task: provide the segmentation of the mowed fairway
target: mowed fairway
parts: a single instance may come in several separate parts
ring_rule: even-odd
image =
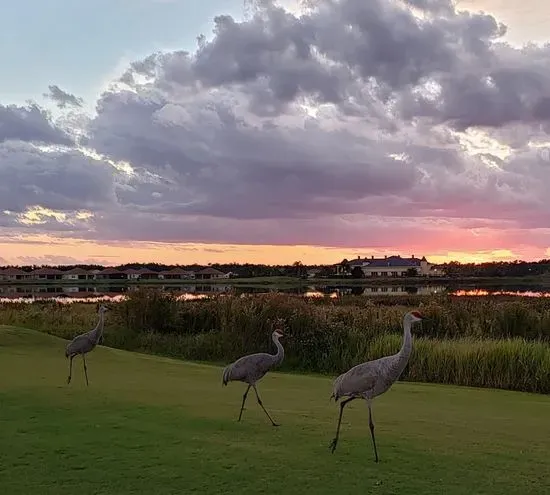
[[[357,401],[345,411],[340,444],[334,456],[327,449],[334,433],[338,409],[329,399],[332,379],[271,373],[258,384],[264,403],[281,427],[272,428],[251,394],[241,424],[236,421],[245,385],[234,383],[221,387],[221,368],[97,347],[87,358],[91,387],[86,388],[80,358],[75,359],[72,385],[66,386],[68,363],[64,356],[65,341],[28,330],[0,326],[0,491],[8,495],[87,494],[332,494],[522,494],[550,494],[550,397],[508,392],[401,383],[375,401],[374,411],[381,462],[377,465],[373,461],[366,404]]]

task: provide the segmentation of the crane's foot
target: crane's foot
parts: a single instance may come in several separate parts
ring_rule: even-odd
[[[67,379],[67,384],[70,384],[71,380],[71,379],[70,375]]]
[[[273,422],[272,421],[272,426],[275,427],[279,427],[280,425],[280,424]]]
[[[329,446],[329,448],[331,451],[331,453],[334,453],[335,450],[338,442],[338,438],[334,438],[331,442]]]

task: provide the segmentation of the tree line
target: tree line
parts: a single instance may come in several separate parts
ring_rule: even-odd
[[[550,259],[542,259],[542,260],[530,262],[518,260],[507,262],[463,263],[455,261],[438,265],[443,269],[447,278],[488,277],[516,277],[539,276],[550,272]],[[315,277],[335,277],[335,265],[307,265],[298,260],[292,264],[286,265],[282,264],[276,265],[245,263],[213,263],[207,265],[226,273],[230,272],[238,277],[245,278],[268,277],[307,277],[309,270],[316,270]],[[192,271],[197,271],[203,269],[205,265],[193,264],[166,264],[150,262],[152,263],[127,263],[113,267],[120,270],[143,268],[159,272],[176,268]],[[66,270],[79,267],[87,270],[102,269],[106,267],[96,264],[79,264],[75,265],[20,265],[14,267],[27,271],[34,270],[45,267]],[[415,276],[412,270],[409,276]]]

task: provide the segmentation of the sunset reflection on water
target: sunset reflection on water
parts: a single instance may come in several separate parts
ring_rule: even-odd
[[[316,299],[326,298],[333,299],[349,296],[364,296],[369,297],[390,296],[411,296],[448,295],[454,297],[486,297],[505,296],[509,297],[550,298],[550,291],[533,288],[511,290],[478,288],[453,289],[442,287],[424,287],[414,289],[395,286],[391,287],[368,287],[364,288],[334,287],[319,288],[315,287],[310,287],[300,292],[283,292],[305,298]],[[116,303],[128,300],[129,291],[123,287],[122,292],[109,290],[94,292],[86,292],[82,291],[74,292],[70,290],[64,293],[57,292],[6,292],[0,296],[0,303],[31,303],[43,301],[57,302],[61,304],[84,303],[96,303],[107,302]],[[229,287],[224,290],[191,292],[186,288],[177,290],[170,288],[166,291],[171,293],[176,300],[183,301],[201,300],[231,295],[235,292]],[[280,292],[276,290],[256,290],[239,294],[242,298],[252,294]]]
[[[0,297],[0,303],[33,303],[39,301],[54,301],[62,304],[83,303],[96,303],[103,302],[116,303],[124,301],[129,297],[125,294],[111,294],[93,295],[82,297],[66,295],[51,295],[43,294],[33,295],[24,297],[18,296],[6,296]],[[195,300],[208,298],[212,296],[206,294],[196,294],[184,293],[176,295],[176,300]]]
[[[463,289],[451,293],[451,295],[456,296],[481,296],[479,297],[488,296],[505,296],[528,297],[543,298],[550,297],[550,292],[532,291],[512,291],[498,290],[476,289]]]

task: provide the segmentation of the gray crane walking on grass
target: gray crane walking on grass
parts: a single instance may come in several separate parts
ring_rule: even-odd
[[[330,445],[330,449],[334,453],[338,442],[343,412],[346,405],[357,398],[366,400],[369,411],[369,424],[374,450],[375,462],[379,461],[374,431],[374,425],[372,417],[372,403],[373,399],[387,391],[397,380],[407,365],[412,349],[412,343],[411,328],[413,323],[426,319],[417,311],[406,313],[403,320],[404,334],[403,343],[399,353],[357,365],[336,378],[334,382],[332,398],[337,402],[341,397],[348,397],[341,402],[336,434]]]
[[[239,381],[249,384],[243,396],[241,408],[238,421],[241,421],[244,408],[248,393],[251,387],[255,390],[257,401],[271,422],[272,426],[279,426],[279,424],[275,423],[265,408],[257,391],[256,383],[272,368],[278,365],[283,361],[284,355],[284,350],[279,340],[283,335],[281,328],[276,328],[272,334],[272,339],[277,348],[277,353],[274,355],[266,353],[258,353],[245,356],[240,358],[236,361],[226,367],[223,371],[222,383],[225,387],[229,381]]]
[[[94,349],[102,338],[104,326],[104,316],[108,309],[105,305],[98,305],[99,320],[96,326],[93,330],[77,336],[66,346],[65,357],[70,358],[69,369],[69,375],[67,380],[67,384],[71,383],[72,373],[72,365],[74,357],[78,355],[82,356],[84,370],[87,386],[88,382],[87,368],[85,355]]]

